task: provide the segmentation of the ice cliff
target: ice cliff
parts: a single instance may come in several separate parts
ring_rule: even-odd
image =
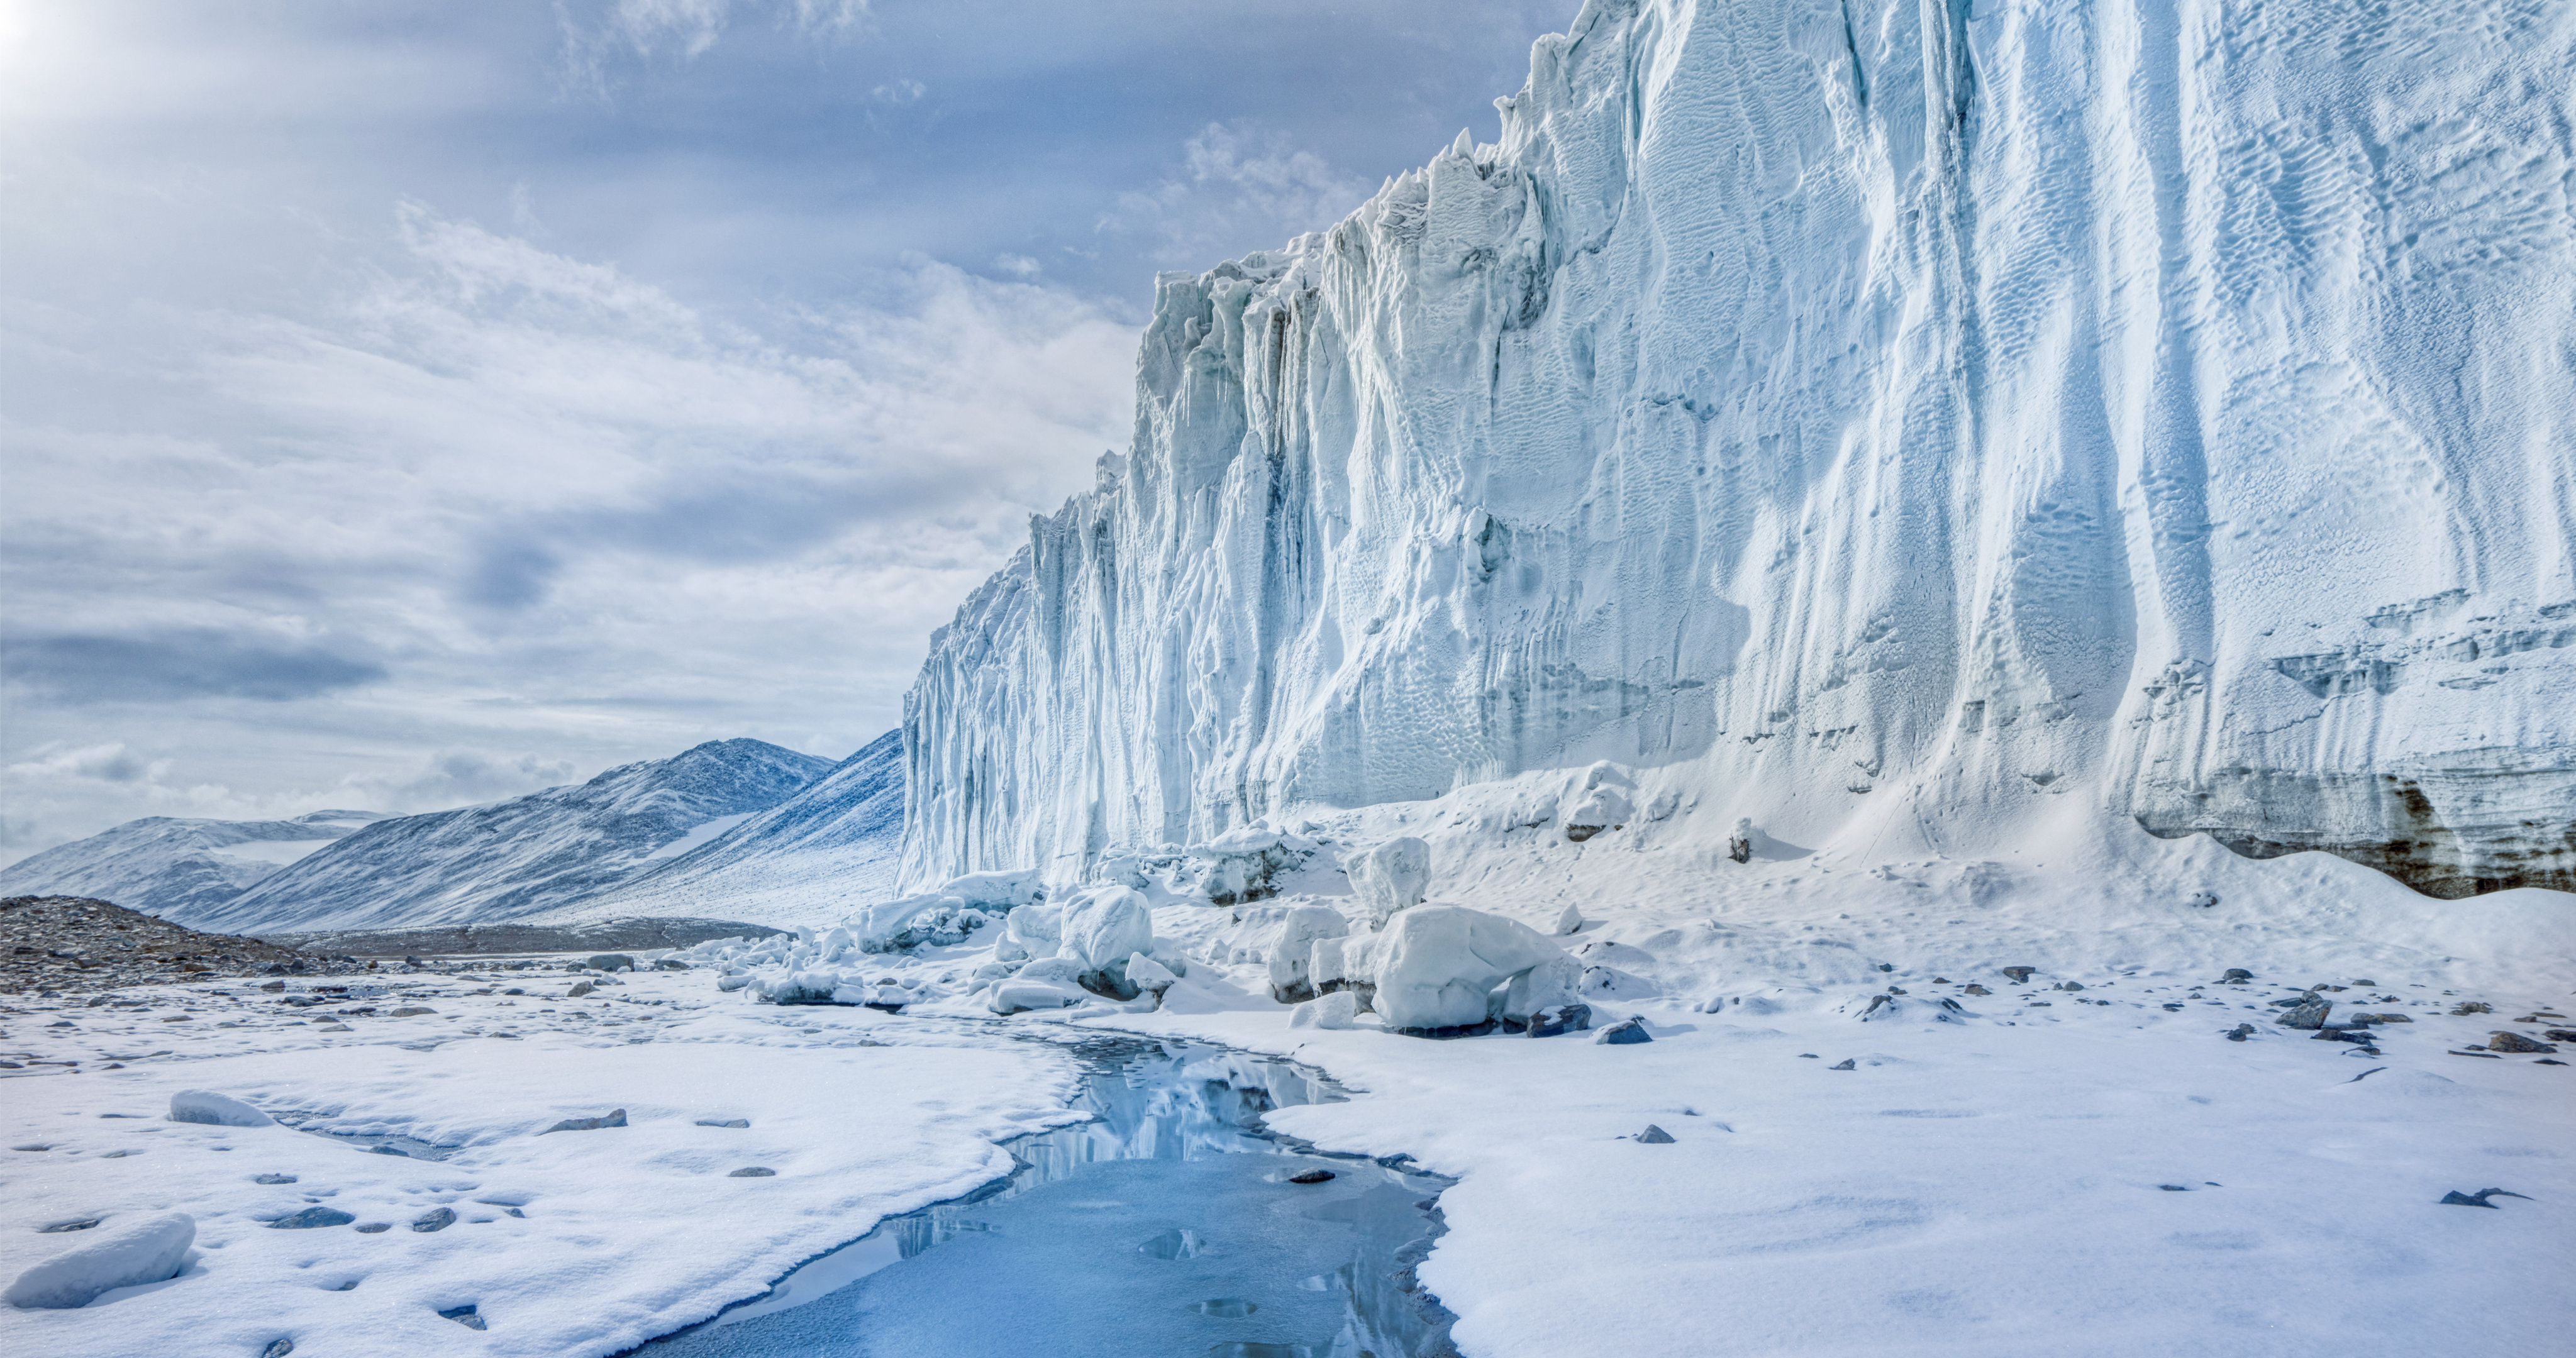
[[[2243,853],[2329,848],[2448,897],[2512,884],[2576,887],[2576,23],[2569,6],[2501,3],[1845,3],[1592,0],[1565,35],[1541,39],[1495,146],[1459,141],[1328,231],[1191,276],[1164,274],[1140,357],[1135,437],[938,636],[906,709],[905,884],[1020,867],[1071,880],[1112,846],[1195,841],[1291,809],[1435,797],[1461,785],[1607,760],[1724,828],[1748,817],[1775,838],[1957,853],[2085,821],[2212,835]]]

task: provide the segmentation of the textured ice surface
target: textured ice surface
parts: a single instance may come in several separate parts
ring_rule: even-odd
[[[2568,202],[2576,8],[2446,1],[2394,8],[2257,0],[2220,9],[2129,1],[2074,7],[1593,0],[1566,36],[1543,39],[1494,145],[1455,144],[1328,231],[1197,274],[1164,274],[1140,357],[1137,438],[940,632],[910,701],[909,882],[1024,865],[1073,876],[1111,845],[1193,842],[1284,809],[1420,800],[1473,781],[1612,760],[1640,769],[1633,812],[1653,821],[1665,794],[1794,845],[1879,843],[1882,852],[1983,853],[2075,818],[2134,817],[2161,835],[2206,830],[2244,852],[2330,847],[2446,895],[2514,883],[2576,885],[2576,364],[2576,222]],[[1624,792],[1531,807],[1534,823],[1613,813]]]
[[[118,1224],[102,1232],[101,1238],[73,1236],[76,1246],[22,1272],[0,1296],[0,1300],[20,1308],[70,1309],[85,1306],[105,1291],[171,1279],[184,1266],[196,1233],[195,1222],[186,1212]]]

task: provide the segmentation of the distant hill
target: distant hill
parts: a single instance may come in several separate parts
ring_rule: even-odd
[[[238,933],[275,933],[402,928],[513,921],[588,897],[633,874],[686,854],[740,822],[795,795],[833,768],[832,762],[749,738],[705,743],[672,758],[621,765],[591,780],[480,806],[380,820],[262,880],[229,899],[188,909],[182,919],[194,927]]]
[[[0,896],[69,895],[105,899],[142,913],[174,917],[198,916],[226,904],[256,884],[368,824],[385,818],[381,812],[323,809],[290,820],[256,821],[152,817],[127,822],[94,836],[48,849],[0,869]]]
[[[793,926],[840,918],[856,905],[891,896],[905,809],[905,770],[901,731],[891,731],[874,740],[786,801],[743,819],[693,852],[671,858],[545,916],[544,923],[587,924],[620,919],[714,918]]]

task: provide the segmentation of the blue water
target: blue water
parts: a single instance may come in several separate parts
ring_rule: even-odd
[[[1450,1354],[1447,1313],[1415,1286],[1411,1270],[1439,1229],[1432,1200],[1445,1184],[1437,1177],[1363,1160],[1313,1155],[1260,1134],[1261,1115],[1280,1106],[1341,1100],[1340,1092],[1296,1067],[1204,1046],[1119,1039],[1085,1044],[1085,1106],[1095,1120],[1010,1143],[1021,1170],[973,1198],[890,1220],[867,1237],[785,1278],[767,1299],[646,1347],[657,1358],[795,1355],[799,1358],[1429,1358]],[[1291,1184],[1290,1176],[1319,1169],[1335,1176],[1319,1184]]]

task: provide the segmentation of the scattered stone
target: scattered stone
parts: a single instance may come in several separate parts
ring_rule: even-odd
[[[1599,1031],[1594,1040],[1597,1044],[1620,1045],[1630,1045],[1652,1042],[1651,1034],[1647,1032],[1641,1018],[1633,1016]]]
[[[2486,1045],[2490,1051],[2521,1054],[2550,1054],[2555,1052],[2556,1047],[2528,1038],[2522,1034],[2506,1030],[2495,1030]]]
[[[1635,1138],[1639,1144],[1674,1144],[1676,1139],[1657,1125],[1650,1124]]]
[[[284,991],[286,983],[282,980],[273,980],[261,984],[256,988],[260,991],[270,993],[276,993]],[[281,1343],[289,1342],[281,1340]]]
[[[1328,1182],[1337,1177],[1332,1171],[1320,1169],[1311,1169],[1288,1177],[1285,1182],[1302,1185],[1310,1185]]]
[[[1876,965],[1876,970],[1885,973],[1892,973],[1894,969],[1891,963],[1880,963]]]
[[[2064,981],[2054,988],[2069,992],[2079,992],[2088,988],[2081,983],[2074,981]]]
[[[1981,997],[1991,996],[1992,992],[1987,988],[1978,984],[1972,983],[1965,986],[1962,993],[1970,996]]]
[[[1855,1059],[1847,1058],[1842,1061],[1827,1068],[1833,1070],[1849,1071],[1857,1069]]]
[[[399,1018],[428,1015],[433,1015],[437,1013],[435,1009],[424,1006],[407,1006],[393,1009],[388,1017]]]
[[[2239,1023],[2236,1027],[2225,1034],[2228,1040],[2238,1042],[2243,1042],[2247,1040],[2257,1031],[2254,1026],[2249,1023]]]
[[[317,1027],[315,1031],[326,1032],[347,1032],[352,1031],[349,1025],[338,1023],[331,1023]]]
[[[774,1177],[777,1172],[773,1169],[765,1167],[755,1166],[740,1168],[730,1172],[728,1177],[741,1177],[745,1178],[762,1177]]]
[[[280,1337],[261,1351],[260,1358],[286,1358],[294,1352],[295,1345],[291,1339]]]
[[[623,970],[633,971],[635,963],[630,955],[615,953],[604,953],[594,955],[586,959],[585,965],[591,969],[603,972]]]
[[[2472,1050],[2463,1049],[2450,1051],[2449,1054],[2501,1060],[2502,1057],[2483,1050]]]
[[[358,1225],[355,1229],[357,1233],[373,1234],[389,1232],[393,1223],[387,1222],[371,1222]]]
[[[2495,1196],[2513,1197],[2528,1201],[2533,1200],[2527,1196],[2498,1188],[2488,1188],[2473,1194],[2465,1194],[2455,1191],[2447,1192],[2437,1205],[2460,1205],[2497,1209],[2497,1205],[2487,1200]]]
[[[95,1228],[103,1221],[104,1217],[90,1217],[60,1221],[40,1227],[37,1233],[67,1233]]]
[[[2036,968],[2028,966],[2008,966],[2000,969],[2001,973],[2015,984],[2025,984]]]
[[[2368,1076],[2389,1069],[2384,1067],[2375,1067],[2364,1071],[2350,1078],[2346,1083],[2357,1083]]]
[[[538,1133],[540,1135],[566,1131],[594,1130],[628,1126],[625,1110],[621,1108],[601,1117],[564,1119]]]
[[[203,1090],[186,1090],[172,1094],[167,1119],[174,1122],[241,1127],[263,1127],[273,1125],[273,1119],[256,1108],[224,1094]]]
[[[472,1304],[460,1307],[439,1310],[437,1314],[442,1318],[450,1319],[473,1330],[484,1331],[489,1328],[485,1319],[479,1315],[478,1308]]]
[[[733,1119],[700,1119],[695,1122],[696,1126],[739,1129],[747,1128],[751,1125],[747,1119],[737,1118]]]
[[[2332,1002],[2316,997],[2311,994],[2290,1007],[2278,1020],[2281,1026],[2297,1029],[2313,1030],[2322,1028],[2333,1007]]]
[[[2240,968],[2229,968],[2222,975],[2222,984],[2239,984],[2250,982],[2253,978],[2253,973],[2246,969]]]
[[[1570,1003],[1546,1008],[1533,1014],[1525,1030],[1525,1035],[1534,1038],[1551,1037],[1574,1031],[1589,1029],[1592,1015],[1590,1006],[1580,1003]]]
[[[297,1175],[276,1173],[264,1173],[252,1177],[254,1184],[270,1185],[293,1184],[299,1181]]]
[[[353,1214],[318,1205],[269,1221],[266,1226],[275,1229],[309,1229],[347,1225],[357,1220]]]
[[[2462,1001],[2449,1013],[2453,1016],[2466,1016],[2493,1012],[2491,1004],[2477,1001]]]
[[[454,1224],[458,1217],[453,1209],[442,1206],[422,1215],[411,1224],[410,1230],[419,1233],[430,1233],[442,1230]]]
[[[172,1213],[142,1221],[43,1261],[24,1271],[0,1296],[8,1305],[32,1309],[69,1309],[83,1306],[111,1289],[162,1281],[175,1276],[185,1265],[196,1234],[193,1218],[184,1213]]]
[[[2159,1184],[2159,1190],[2171,1192],[2184,1192],[2191,1191],[2190,1186],[2174,1184]]]
[[[588,980],[575,982],[566,992],[566,998],[581,998],[593,993],[594,987]]]
[[[2544,1033],[2544,1037],[2551,1042],[2576,1042],[2576,1030],[2560,1028],[2549,1028]]]
[[[685,971],[690,969],[689,964],[676,959],[666,958],[654,962],[654,969],[662,971]]]

